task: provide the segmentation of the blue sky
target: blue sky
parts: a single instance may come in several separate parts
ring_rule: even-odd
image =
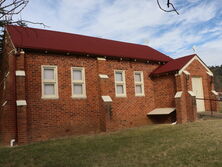
[[[174,3],[180,14],[172,13],[166,13],[160,10],[157,5],[155,0],[30,0],[30,2],[21,15],[22,18],[36,22],[42,22],[48,25],[47,29],[81,34],[128,42],[143,44],[148,45],[174,58],[180,57],[185,55],[194,53],[191,47],[195,46],[197,54],[209,65],[218,65],[222,64],[222,5],[221,0],[170,0]],[[32,27],[44,28],[43,27],[36,25],[29,25]],[[160,0],[164,6],[166,0]]]

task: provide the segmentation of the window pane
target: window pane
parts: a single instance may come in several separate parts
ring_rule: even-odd
[[[73,70],[73,80],[82,80],[82,71],[80,70]]]
[[[116,72],[116,76],[115,74],[116,78],[116,81],[123,81],[123,76],[122,72]]]
[[[44,87],[44,94],[47,95],[55,95],[55,85],[53,84],[45,84]]]
[[[83,93],[83,85],[79,84],[74,84],[74,90],[73,91],[75,92],[72,92],[76,95],[82,95]]]
[[[136,94],[142,94],[142,85],[136,85]]]
[[[117,94],[124,94],[124,90],[123,85],[117,85]]]
[[[54,69],[44,69],[44,79],[50,80],[54,80]]]
[[[135,81],[137,82],[141,82],[141,74],[139,73],[135,73]]]

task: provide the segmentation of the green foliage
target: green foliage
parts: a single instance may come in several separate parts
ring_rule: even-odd
[[[214,78],[215,90],[219,92],[222,92],[222,65],[220,66],[214,66],[210,67],[211,70],[214,74]]]
[[[8,148],[4,147],[0,148],[0,166],[5,167],[85,167],[139,167],[172,167],[176,166],[181,167],[190,167],[194,166],[209,167],[216,167],[222,166],[222,135],[221,130],[222,124],[222,120],[209,120],[207,121],[198,121],[193,123],[171,126],[173,125],[162,125],[148,126],[130,129],[112,133],[74,137],[31,144],[31,145]]]

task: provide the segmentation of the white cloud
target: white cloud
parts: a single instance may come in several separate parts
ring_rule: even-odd
[[[220,30],[222,22],[218,21],[214,24],[204,26],[204,24],[217,17],[218,11],[222,6],[217,1],[197,0],[186,0],[186,6],[183,1],[175,0],[175,2],[181,3],[178,5],[180,14],[179,16],[174,13],[166,13],[160,10],[157,5],[155,0],[83,0],[79,1],[73,0],[56,0],[52,2],[51,0],[39,0],[37,1],[31,1],[28,7],[24,10],[23,15],[25,19],[44,23],[50,26],[50,29],[55,30],[94,36],[129,42],[142,43],[146,40],[149,40],[149,45],[166,53],[171,53],[175,57],[192,52],[192,45],[197,45],[199,49],[204,56],[204,60],[208,61],[212,64],[213,62],[220,63],[205,54],[215,52],[215,55],[219,55],[220,49],[217,43],[222,41],[212,42],[207,42],[217,47],[213,49],[203,44],[212,36],[221,36],[222,34]],[[196,30],[199,25],[200,30]]]
[[[218,40],[211,41],[204,44],[198,47],[197,48],[197,52],[200,57],[209,65],[213,65],[222,64],[222,39],[216,39]]]
[[[160,12],[158,8],[154,8],[153,6],[157,6],[156,5],[154,1],[139,0],[141,1],[118,0],[113,3],[113,4],[108,6],[104,6],[98,13],[96,18],[92,24],[82,30],[82,31],[91,32],[95,34],[99,34],[99,35],[111,37],[114,34],[125,34],[125,38],[126,37],[130,34],[136,32],[138,33],[139,29],[144,28],[142,27],[147,27],[147,29],[151,27],[157,26],[168,23],[168,18],[164,16],[164,13]],[[149,36],[152,32],[151,32],[147,35]],[[143,37],[147,36],[145,33]]]
[[[194,7],[189,9],[190,10],[186,10],[182,16],[182,20],[183,20],[188,24],[193,23],[197,23],[207,21],[211,19],[215,16],[217,11],[216,4],[211,2],[204,2],[206,3],[201,3],[198,5]]]
[[[154,36],[151,42],[151,46],[152,46],[155,48],[161,48],[165,51],[172,52],[177,52],[177,50],[180,50],[185,46],[191,43],[193,43],[198,41],[202,38],[200,36],[192,34],[193,35],[184,33],[185,29],[181,27],[181,29],[178,29],[178,28],[171,31],[165,33],[161,36],[159,38],[155,37]]]

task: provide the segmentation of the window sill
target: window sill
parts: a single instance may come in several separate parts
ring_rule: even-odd
[[[135,95],[135,97],[145,97],[145,95]]]
[[[41,97],[41,99],[46,100],[58,100],[60,98],[58,97]]]
[[[87,96],[71,96],[72,99],[87,99]]]
[[[116,95],[116,98],[127,98],[127,96],[125,95]]]

